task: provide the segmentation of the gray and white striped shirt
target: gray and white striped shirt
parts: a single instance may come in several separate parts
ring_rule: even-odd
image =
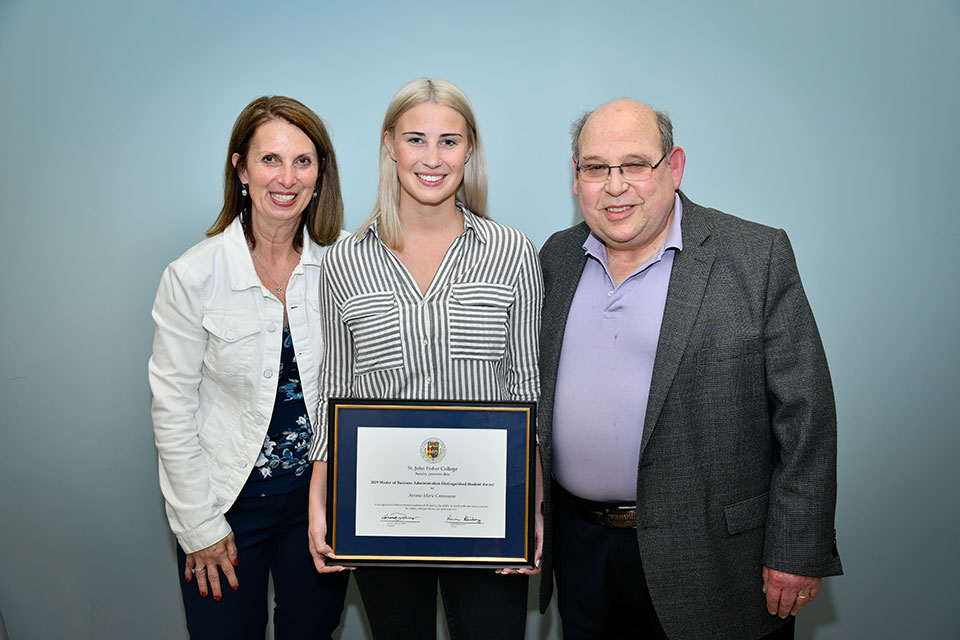
[[[336,397],[481,401],[536,401],[539,395],[538,344],[543,287],[536,251],[531,241],[518,231],[464,210],[464,230],[450,247],[426,293],[422,295],[410,272],[379,238],[376,227],[341,241],[325,254],[320,284],[320,313],[324,347],[320,378],[320,399],[310,456],[314,460],[327,460],[327,398]]]

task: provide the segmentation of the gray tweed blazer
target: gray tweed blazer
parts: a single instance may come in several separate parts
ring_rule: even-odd
[[[834,517],[836,493],[836,416],[830,376],[818,331],[801,283],[786,233],[696,205],[681,193],[683,250],[675,257],[653,372],[637,474],[638,542],[646,579],[657,614],[668,636],[677,639],[750,640],[774,631],[782,622],[766,612],[761,575],[762,565],[799,575],[828,576],[843,573],[835,544]],[[582,245],[590,230],[583,222],[550,237],[540,252],[545,288],[541,335],[541,396],[538,408],[538,428],[545,478],[551,478],[551,438],[556,378],[567,315],[586,260]],[[552,595],[550,481],[546,481],[545,544],[539,607],[545,610]]]

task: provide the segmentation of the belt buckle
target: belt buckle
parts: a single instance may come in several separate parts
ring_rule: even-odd
[[[613,528],[625,528],[623,519],[613,519],[611,516],[615,514],[620,515],[625,515],[632,511],[635,513],[635,507],[625,506],[621,506],[617,507],[606,507],[602,510],[604,527]]]

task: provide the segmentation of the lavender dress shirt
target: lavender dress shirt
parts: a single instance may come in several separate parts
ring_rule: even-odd
[[[635,502],[641,440],[655,356],[675,251],[682,250],[681,228],[682,206],[678,196],[665,242],[657,253],[615,287],[609,272],[605,245],[591,232],[583,246],[588,257],[568,314],[557,376],[553,426],[554,478],[569,492],[586,499],[603,502]]]

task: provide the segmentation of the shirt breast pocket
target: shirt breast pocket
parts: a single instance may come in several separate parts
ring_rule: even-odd
[[[393,292],[386,291],[361,294],[349,299],[342,304],[341,316],[352,335],[354,350],[354,368],[356,376],[378,371],[400,368],[404,365],[398,303]]]
[[[452,285],[448,304],[450,357],[455,359],[500,360],[506,351],[509,310],[514,300],[514,292],[512,287],[508,285],[485,283],[461,283]]]
[[[255,358],[258,335],[260,331],[260,321],[257,316],[233,312],[209,311],[203,315],[202,325],[209,335],[209,341],[204,360],[207,366],[213,370],[226,375],[243,374],[251,369]]]

